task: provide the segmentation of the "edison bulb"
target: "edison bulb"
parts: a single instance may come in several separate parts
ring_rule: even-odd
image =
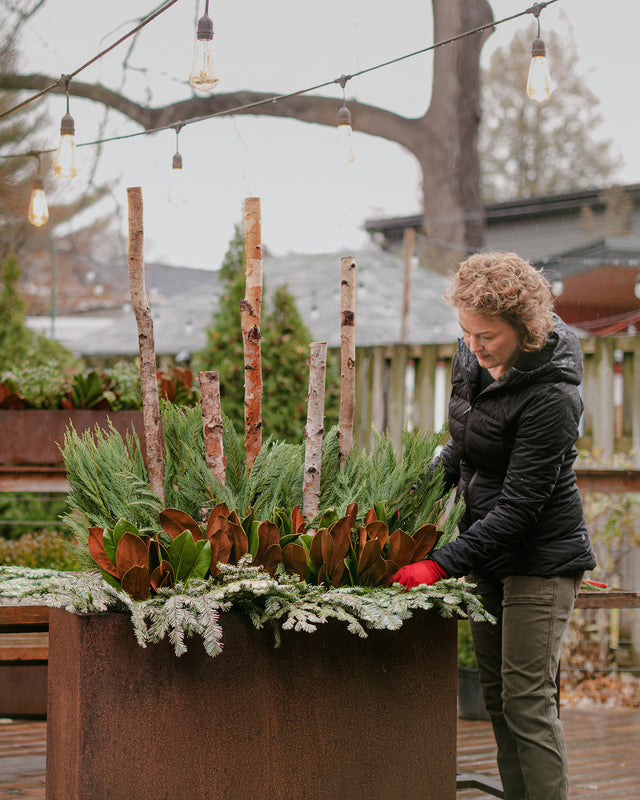
[[[49,215],[47,203],[43,185],[43,180],[39,175],[34,180],[34,184],[30,199],[28,214],[28,221],[35,226],[39,227],[45,224],[49,220]]]
[[[552,92],[551,79],[548,64],[546,57],[546,49],[543,41],[539,38],[533,41],[532,52],[532,57],[529,70],[527,85],[527,93],[530,99],[540,103],[548,99]]]
[[[341,151],[340,160],[343,165],[347,166],[354,162],[355,158],[353,150],[352,139],[352,129],[350,125],[338,125],[338,133]]]
[[[213,24],[211,18],[205,13],[198,21],[196,43],[189,80],[190,85],[199,92],[208,92],[218,84],[219,80],[215,73],[213,55]]]

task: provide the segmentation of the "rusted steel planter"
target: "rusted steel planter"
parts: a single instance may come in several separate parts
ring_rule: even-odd
[[[168,641],[143,649],[136,644],[129,616],[109,613],[77,615],[52,608],[50,616],[49,684],[47,740],[47,800],[128,800],[132,798],[188,798],[192,800],[396,800],[455,800],[456,791],[456,621],[443,619],[435,612],[420,613],[397,631],[372,631],[368,639],[359,639],[337,623],[323,624],[315,634],[284,632],[282,646],[275,650],[271,631],[256,631],[245,617],[233,611],[222,618],[224,653],[214,659],[206,655],[199,640],[192,640],[186,655],[177,659]]]
[[[143,428],[142,411],[114,411],[28,409],[30,410],[0,410],[0,460],[1,464],[32,465],[54,465],[63,463],[63,458],[58,445],[62,445],[67,427],[72,424],[78,433],[91,429],[98,423],[102,429],[108,429],[108,419],[112,422],[116,429],[123,435],[131,431],[132,423],[142,442],[144,434]]]

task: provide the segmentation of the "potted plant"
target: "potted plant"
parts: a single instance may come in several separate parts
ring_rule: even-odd
[[[395,455],[387,436],[377,436],[370,453],[352,451],[342,472],[335,429],[325,437],[323,501],[317,519],[307,522],[299,511],[303,445],[266,441],[250,472],[244,469],[239,438],[225,419],[226,480],[224,486],[205,468],[200,411],[163,404],[167,509],[150,490],[138,440],[110,431],[68,432],[63,452],[71,486],[68,522],[77,534],[89,571],[72,574],[2,570],[4,594],[24,591],[80,613],[51,610],[49,723],[48,798],[71,800],[100,796],[148,795],[158,785],[171,796],[280,798],[354,796],[363,789],[368,797],[395,797],[398,775],[410,775],[402,789],[405,798],[455,798],[455,672],[455,616],[470,613],[480,619],[487,615],[462,583],[451,579],[418,591],[383,586],[398,565],[419,559],[453,533],[459,508],[446,516],[439,472],[414,489],[437,445],[438,436],[418,431],[406,435],[403,457]],[[433,737],[430,757],[416,759],[414,749],[401,745],[409,725],[413,737]],[[130,746],[133,740],[143,742],[132,767]],[[305,755],[295,759],[291,742],[301,742]],[[201,757],[196,742],[208,743]]]

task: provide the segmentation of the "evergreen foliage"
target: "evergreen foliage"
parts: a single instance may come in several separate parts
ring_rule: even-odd
[[[137,641],[142,647],[168,637],[178,657],[186,651],[188,637],[200,636],[209,656],[217,656],[223,648],[220,614],[232,608],[245,613],[256,629],[271,625],[278,645],[282,629],[311,633],[331,618],[345,624],[349,632],[364,638],[371,629],[396,630],[418,610],[435,610],[444,617],[456,616],[489,621],[494,619],[482,607],[479,600],[463,582],[451,579],[417,590],[405,591],[398,585],[386,588],[343,587],[331,589],[310,585],[293,576],[280,573],[272,578],[262,571],[243,562],[238,566],[224,565],[216,581],[192,581],[171,591],[164,590],[144,601],[135,601],[126,593],[115,589],[94,573],[67,573],[11,567],[0,567],[0,597],[37,598],[45,604],[83,613],[114,611],[129,612]]]
[[[276,439],[296,439],[306,423],[306,397],[308,389],[308,358],[311,335],[300,316],[293,298],[284,285],[275,289],[264,304],[261,319],[261,339],[263,383],[262,414],[264,431]],[[194,365],[197,370],[216,369],[220,374],[222,409],[237,430],[244,430],[244,357],[241,326],[240,304],[245,291],[244,260],[245,256],[244,239],[240,229],[237,225],[220,271],[221,281],[226,290],[214,318],[212,327],[207,330],[207,347],[194,355]],[[333,359],[329,365],[325,405],[325,412],[328,426],[337,421],[339,398],[337,392],[336,365]]]
[[[17,284],[20,277],[20,270],[15,253],[12,248],[2,263],[1,273],[2,283],[0,294],[0,371],[6,370],[19,363],[24,359],[32,343],[33,335],[25,325],[24,312],[24,304],[17,289]]]

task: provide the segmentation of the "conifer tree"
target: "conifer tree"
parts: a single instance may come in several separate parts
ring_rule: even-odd
[[[266,311],[261,319],[263,383],[263,398],[262,409],[264,434],[278,439],[301,440],[306,417],[306,398],[308,387],[308,367],[307,360],[312,337],[300,316],[293,298],[285,287],[278,287],[265,304]],[[221,281],[226,290],[211,325],[207,331],[207,346],[193,357],[195,370],[215,369],[220,373],[222,411],[229,417],[237,431],[243,431],[244,405],[244,379],[240,303],[244,295],[244,237],[237,225],[220,271]],[[338,398],[335,365],[332,360],[328,372],[334,379],[329,379],[326,394],[326,429],[337,421]]]
[[[0,292],[0,372],[7,369],[24,359],[32,342],[33,334],[25,325],[24,312],[24,305],[17,288],[17,284],[20,277],[20,271],[17,258],[12,248],[2,263],[1,273],[2,285]]]

